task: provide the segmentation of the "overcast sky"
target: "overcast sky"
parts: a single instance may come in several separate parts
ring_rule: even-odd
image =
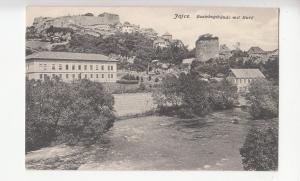
[[[105,12],[118,14],[122,23],[125,21],[145,27],[152,28],[156,30],[160,35],[166,32],[172,34],[174,39],[179,39],[191,48],[195,47],[195,42],[199,35],[210,33],[219,37],[220,44],[226,44],[230,49],[236,42],[240,42],[241,48],[246,50],[253,46],[258,46],[265,50],[273,50],[278,48],[278,9],[252,8],[215,8],[193,7],[28,7],[27,9],[26,22],[27,26],[31,26],[34,18],[39,16],[54,17],[68,15],[76,15],[90,12],[96,15]],[[212,19],[197,19],[195,15],[211,15],[236,16],[254,16],[254,19],[250,20],[236,20],[232,19],[228,20]],[[187,14],[191,17],[187,19],[174,19],[175,14]]]

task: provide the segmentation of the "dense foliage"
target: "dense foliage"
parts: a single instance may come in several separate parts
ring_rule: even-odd
[[[111,94],[106,93],[102,85],[88,80],[82,80],[72,83],[67,83],[63,82],[58,79],[48,79],[43,82],[34,80],[26,81],[26,151],[37,149],[41,147],[46,146],[53,142],[73,144],[80,142],[86,144],[93,143],[99,139],[103,133],[107,131],[112,126],[115,119],[113,112],[113,108],[114,100]]]
[[[135,76],[131,74],[127,74],[125,75],[120,79],[129,80],[139,80],[139,76]]]
[[[273,85],[271,82],[264,79],[260,79],[262,80],[258,80],[251,82],[249,89],[249,93],[247,96],[248,101],[249,99],[250,107],[250,113],[254,119],[258,119],[262,118],[266,119],[269,118],[278,117],[279,96],[279,88],[277,85]]]
[[[274,84],[278,85],[279,83],[279,57],[277,56],[273,58],[270,58],[263,66],[263,70],[262,70],[267,79],[273,82],[274,82]]]
[[[277,85],[279,84],[279,61],[278,56],[270,57],[269,57],[266,62],[259,61],[257,57],[251,57],[246,53],[248,52],[238,51],[233,51],[233,54],[227,59],[219,57],[220,58],[211,59],[206,62],[202,62],[194,61],[191,66],[191,71],[194,71],[199,73],[206,74],[211,77],[218,77],[218,75],[222,74],[223,76],[227,76],[230,71],[230,68],[243,69],[257,68],[258,69],[265,75],[267,79]]]
[[[160,86],[153,94],[154,100],[157,104],[160,113],[165,114],[169,114],[170,112],[173,114],[178,114],[178,116],[183,117],[203,116],[214,110],[227,109],[233,107],[234,104],[237,98],[237,88],[229,82],[225,80],[219,82],[215,81],[208,81],[202,78],[199,74],[191,72],[190,74],[186,74],[182,73],[179,77],[173,76],[167,76],[162,79]]]
[[[128,69],[140,71],[145,71],[149,63],[154,59],[158,59],[163,62],[177,64],[181,63],[182,59],[188,57],[188,49],[183,46],[179,46],[176,42],[171,44],[170,48],[153,48],[153,41],[146,36],[138,32],[134,33],[124,33],[118,32],[112,36],[106,37],[101,36],[97,37],[90,35],[84,35],[76,34],[72,35],[69,46],[60,47],[54,51],[86,52],[84,53],[97,53],[107,55],[113,54],[118,55],[125,57],[135,57],[134,64],[125,63],[125,65],[121,64],[125,62],[120,62],[121,65],[118,67],[125,67]]]
[[[271,120],[258,120],[259,123],[254,123],[249,131],[245,141],[242,148],[240,149],[240,153],[242,157],[242,161],[244,169],[247,170],[265,171],[272,170],[277,170],[278,166],[278,119]]]
[[[249,111],[253,118],[252,126],[248,133],[245,141],[243,146],[240,150],[240,153],[243,159],[242,158],[243,165],[245,170],[258,170],[262,171],[267,170],[277,170],[278,166],[278,118],[279,92],[278,86],[276,85],[276,81],[270,81],[263,79],[251,82],[248,93],[247,98],[250,104]],[[260,120],[265,119],[267,120]]]

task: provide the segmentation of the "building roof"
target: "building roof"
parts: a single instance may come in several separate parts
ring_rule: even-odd
[[[257,47],[251,47],[247,52],[250,54],[261,53],[265,53],[265,51],[259,47],[255,46]]]
[[[231,51],[227,46],[226,44],[221,44],[220,47],[220,52],[230,52]]]
[[[37,59],[42,59],[61,60],[78,60],[95,61],[116,62],[118,61],[107,56],[101,54],[83,53],[64,52],[56,52],[46,51],[44,52],[40,52],[36,53],[26,56],[26,60]]]
[[[167,32],[162,35],[163,36],[171,36],[171,34]]]
[[[259,69],[231,69],[231,71],[236,78],[265,78],[265,77]]]
[[[182,62],[182,64],[192,64],[192,62],[196,59],[194,58],[186,58],[188,59],[183,59]]]

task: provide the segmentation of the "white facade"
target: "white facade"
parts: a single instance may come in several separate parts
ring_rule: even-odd
[[[240,92],[248,92],[251,82],[256,80],[259,79],[264,79],[265,77],[261,72],[259,69],[231,69],[231,71],[228,76],[227,79],[237,86],[237,91]]]
[[[83,79],[88,79],[92,81],[101,82],[116,82],[117,78],[117,61],[89,60],[71,60],[55,59],[35,58],[33,59],[26,59],[26,75],[28,79],[44,80],[46,76],[50,77],[56,77],[54,76],[60,77],[63,81],[70,82],[74,80]]]

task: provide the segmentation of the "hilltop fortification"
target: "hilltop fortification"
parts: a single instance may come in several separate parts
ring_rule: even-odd
[[[219,38],[217,37],[215,37],[210,34],[205,34],[200,36],[196,42],[196,59],[199,61],[206,61],[210,59],[211,58],[217,57],[219,54]]]
[[[34,19],[33,25],[36,29],[41,31],[51,26],[58,27],[81,27],[99,25],[115,25],[119,23],[120,23],[119,15],[115,14],[105,13],[100,14],[97,16],[92,15],[94,14],[89,13],[85,15],[64,16],[55,18],[47,17],[38,17]]]

